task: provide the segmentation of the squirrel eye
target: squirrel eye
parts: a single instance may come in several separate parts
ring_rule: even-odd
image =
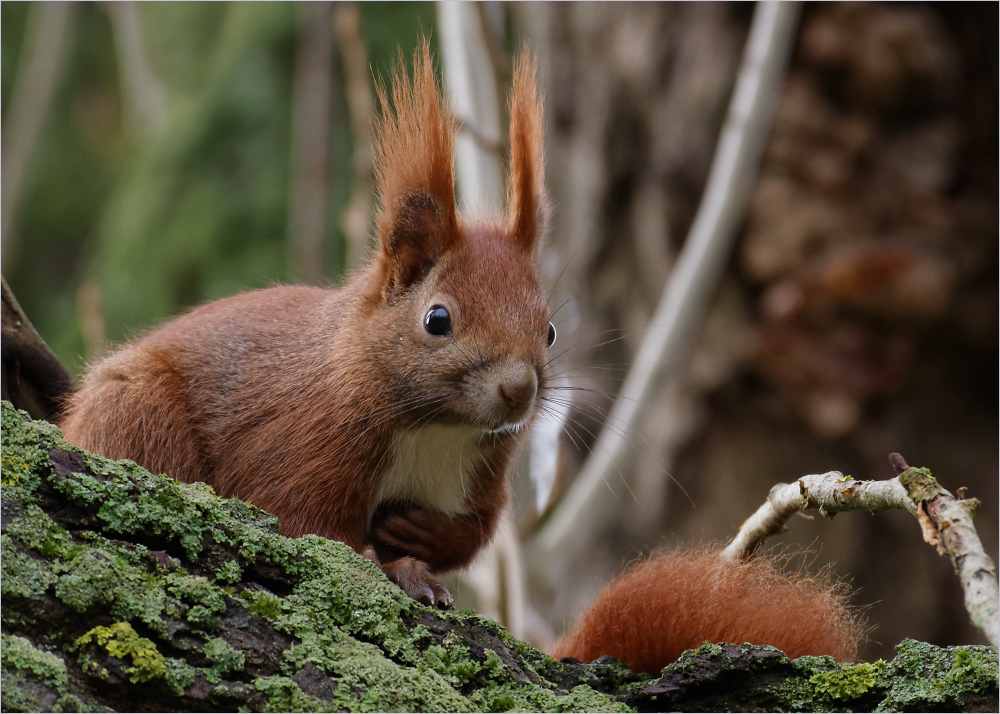
[[[554,344],[557,335],[555,326],[550,322],[548,327],[547,346],[550,347]]]
[[[451,334],[451,319],[447,309],[439,305],[433,305],[427,312],[424,319],[424,324],[426,332],[431,335],[438,336],[447,336]]]

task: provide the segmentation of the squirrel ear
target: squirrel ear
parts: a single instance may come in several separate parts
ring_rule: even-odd
[[[376,220],[379,237],[379,251],[383,274],[382,295],[387,298],[419,281],[438,257],[459,239],[454,192],[453,159],[455,127],[448,104],[439,97],[428,42],[424,39],[414,53],[412,82],[408,79],[400,58],[393,70],[391,100],[384,83],[377,86],[383,116],[377,126],[374,158],[380,206]]]
[[[415,191],[405,197],[393,215],[393,219],[382,242],[382,250],[385,268],[383,295],[390,296],[408,288],[423,278],[450,243],[451,237],[444,209],[435,197],[425,192]]]
[[[510,179],[508,187],[508,230],[515,243],[529,254],[537,254],[548,223],[549,203],[544,184],[543,139],[543,119],[542,102],[537,92],[535,76],[537,63],[525,47],[515,62],[514,77],[509,103],[511,156],[510,161]]]

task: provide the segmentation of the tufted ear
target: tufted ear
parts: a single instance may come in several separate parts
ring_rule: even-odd
[[[382,241],[387,270],[383,293],[390,295],[405,290],[421,280],[448,246],[451,234],[446,223],[445,210],[435,196],[417,190],[405,197],[395,211],[387,234]]]
[[[447,103],[439,98],[428,42],[424,40],[413,55],[413,83],[408,81],[401,58],[393,70],[391,100],[383,83],[377,88],[383,116],[377,127],[374,159],[380,207],[376,219],[379,241],[377,260],[383,268],[382,296],[387,297],[407,288],[423,277],[436,260],[459,240],[454,191],[453,161],[455,129]]]
[[[542,102],[536,87],[536,62],[526,48],[519,55],[515,63],[514,76],[509,102],[511,156],[510,161],[510,178],[508,186],[508,230],[515,243],[527,253],[537,256],[548,222],[550,207],[544,184],[543,129]]]

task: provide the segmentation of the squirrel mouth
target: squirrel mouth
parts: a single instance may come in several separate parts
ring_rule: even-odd
[[[527,428],[531,420],[532,415],[530,412],[523,415],[519,420],[511,422],[496,420],[493,424],[487,425],[484,429],[484,433],[492,435],[514,435]]]

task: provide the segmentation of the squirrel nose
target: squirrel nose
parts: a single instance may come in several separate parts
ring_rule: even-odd
[[[535,371],[525,364],[516,374],[509,375],[498,383],[498,390],[503,403],[513,412],[523,411],[531,402],[537,391],[538,380]]]

